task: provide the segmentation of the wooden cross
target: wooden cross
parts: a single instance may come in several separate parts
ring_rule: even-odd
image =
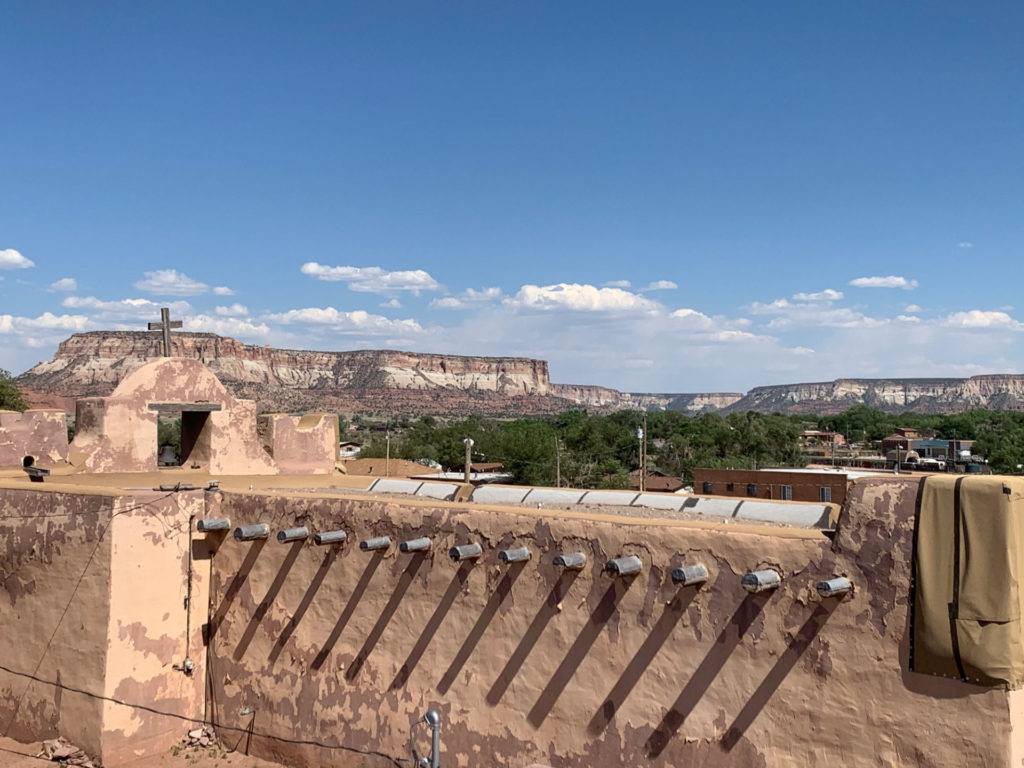
[[[182,328],[182,321],[170,321],[169,308],[161,308],[161,321],[148,323],[148,330],[161,330],[163,337],[163,356],[171,357],[171,337],[170,332],[172,328]]]

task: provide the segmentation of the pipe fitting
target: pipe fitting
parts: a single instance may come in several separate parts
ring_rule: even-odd
[[[498,555],[500,562],[509,563],[525,562],[531,560],[531,551],[526,547],[499,551]]]
[[[429,551],[431,547],[431,540],[427,537],[423,537],[401,542],[399,546],[400,551],[404,553]]]
[[[313,538],[316,545],[326,545],[344,542],[347,538],[347,533],[343,530],[333,530],[335,531],[320,532],[316,533]]]
[[[230,520],[227,518],[205,518],[197,521],[196,530],[202,533],[218,531],[227,531],[230,527]]]
[[[836,577],[828,580],[819,581],[816,585],[816,589],[820,597],[824,598],[839,597],[843,597],[853,592],[853,583],[848,579],[844,577]]]
[[[697,563],[683,566],[673,569],[671,575],[673,582],[681,586],[691,586],[705,583],[708,578],[708,569],[702,564]]]
[[[372,551],[385,550],[390,547],[391,541],[389,536],[381,536],[360,541],[359,546],[360,550],[365,551]]]
[[[306,540],[310,534],[305,526],[282,530],[277,533],[277,540],[281,543],[300,541]]]
[[[268,538],[270,531],[269,525],[264,523],[241,526],[234,529],[234,536],[235,540],[244,541],[260,540]]]
[[[609,560],[605,565],[605,571],[614,576],[620,576],[633,575],[639,573],[642,569],[642,562],[638,556],[630,555]]]
[[[477,543],[473,543],[463,545],[455,546],[449,549],[449,557],[455,562],[459,562],[478,558],[482,553],[482,547]]]
[[[755,594],[772,590],[778,587],[781,582],[781,576],[775,569],[764,569],[745,573],[741,580],[741,584],[748,593]]]

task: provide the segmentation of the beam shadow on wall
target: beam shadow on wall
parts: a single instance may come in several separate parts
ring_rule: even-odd
[[[297,541],[292,544],[273,581],[263,598],[256,608],[238,643],[232,657],[238,662],[243,657],[259,626],[279,592],[304,545],[304,541]]]
[[[462,645],[437,686],[437,691],[443,695],[447,693],[459,672],[469,658],[504,601],[511,592],[513,586],[524,566],[525,562],[516,562],[509,565],[497,587],[491,595],[476,622],[468,634]]]
[[[701,586],[681,587],[664,610],[658,621],[622,673],[620,677],[593,716],[588,726],[588,731],[593,735],[598,735],[604,730],[631,692],[648,666],[660,650],[699,591]]]
[[[699,666],[694,672],[678,698],[672,705],[645,744],[645,753],[650,757],[659,757],[707,690],[753,623],[760,614],[773,593],[747,594],[718,636]]]
[[[390,685],[388,689],[393,690],[401,688],[405,685],[449,610],[466,582],[471,571],[475,564],[475,560],[468,560],[462,562],[449,584],[446,591],[434,612],[428,621],[416,643]]]
[[[346,672],[345,677],[350,681],[356,677],[369,656],[372,652],[405,595],[408,589],[426,558],[424,551],[413,555],[399,579],[388,602],[374,626],[368,634],[365,642]]]
[[[209,624],[208,638],[216,635],[231,605],[241,589],[266,543],[266,540],[255,540],[251,545],[239,569],[226,589],[222,600]]]
[[[383,559],[383,551],[375,551],[371,556],[359,580],[333,629],[315,658],[310,667],[314,670],[318,670],[323,666],[355,610],[375,572]]]
[[[576,639],[541,693],[527,717],[528,721],[535,727],[540,727],[546,719],[554,705],[597,639],[606,624],[616,612],[618,603],[636,579],[631,577],[613,579]]]
[[[577,570],[565,570],[560,575],[514,651],[487,694],[487,702],[493,706],[498,704],[512,681],[536,644],[551,618],[560,613],[559,605],[567,593],[569,588],[581,572]]]
[[[324,580],[331,566],[337,558],[339,551],[337,547],[329,547],[315,575],[298,606],[286,625],[268,656],[268,661],[272,666],[279,657],[285,645],[296,629]]]
[[[732,750],[769,701],[789,673],[816,637],[839,603],[839,599],[829,598],[818,605],[797,633],[771,670],[761,683],[727,730],[722,740],[725,751]]]

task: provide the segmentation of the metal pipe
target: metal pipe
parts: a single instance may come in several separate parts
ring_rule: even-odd
[[[557,555],[553,558],[553,563],[556,567],[560,567],[569,570],[579,570],[583,568],[586,563],[587,559],[586,555],[580,551],[575,553],[565,553]]]
[[[227,518],[205,518],[199,520],[196,525],[196,531],[201,532],[224,531],[230,529],[230,520]]]
[[[525,562],[531,560],[531,551],[526,547],[499,551],[498,557],[501,562],[508,563]]]
[[[335,531],[321,532],[314,534],[314,543],[317,545],[325,545],[344,542],[347,538],[347,533],[342,530],[333,530]]]
[[[845,596],[853,592],[853,583],[848,579],[844,577],[837,577],[827,580],[819,581],[816,585],[816,590],[821,598],[840,597]]]
[[[234,531],[234,539],[242,541],[248,541],[262,539],[266,539],[269,535],[270,529],[268,524],[263,523],[259,524],[254,524],[237,527]]]
[[[673,569],[671,576],[673,581],[682,586],[690,586],[705,583],[708,578],[708,569],[702,564],[697,563]]]
[[[277,533],[277,540],[282,543],[306,540],[309,535],[308,529],[305,526],[282,530]]]
[[[431,550],[431,540],[427,537],[423,537],[401,542],[399,546],[400,551],[404,553],[409,552],[418,552]]]
[[[781,584],[781,576],[775,569],[764,569],[745,573],[741,580],[741,584],[746,591],[752,594],[759,593],[775,589]]]
[[[482,549],[478,542],[464,545],[456,546],[449,549],[449,556],[453,561],[458,562],[478,558],[482,553]]]
[[[360,541],[359,546],[360,550],[365,551],[383,550],[388,548],[391,543],[390,537],[386,536],[380,536]]]
[[[440,768],[440,734],[441,722],[440,715],[435,709],[430,709],[425,714],[423,720],[430,727],[432,735],[432,743],[429,761],[425,759],[421,761],[421,765],[425,768]]]
[[[642,568],[642,562],[638,556],[632,555],[609,560],[605,565],[605,570],[613,575],[618,576],[632,575],[640,572]]]

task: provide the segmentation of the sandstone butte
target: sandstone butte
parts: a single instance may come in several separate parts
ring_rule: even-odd
[[[108,768],[160,763],[192,731],[209,727],[223,745],[294,768],[366,768],[429,765],[428,710],[439,713],[442,766],[710,768],[1020,766],[1024,763],[1024,592],[1018,583],[1024,552],[1024,477],[861,476],[851,480],[843,505],[820,517],[820,505],[664,494],[638,496],[653,517],[599,499],[615,494],[347,476],[335,472],[336,422],[326,414],[256,416],[255,403],[235,398],[198,359],[162,358],[133,369],[109,396],[82,399],[77,409],[80,428],[68,446],[63,411],[3,412],[8,452],[0,477],[0,733],[23,753],[60,736]],[[157,411],[170,402],[183,411],[185,468],[157,470]],[[52,474],[33,482],[20,464],[25,455]],[[725,520],[698,511],[725,502],[733,512]]]
[[[746,411],[829,414],[863,403],[890,412],[954,413],[973,408],[1024,410],[1024,376],[1014,374],[977,376],[966,379],[839,379],[834,381],[757,387],[745,393],[627,393],[603,386],[551,383],[547,361],[512,357],[477,357],[376,350],[333,352],[276,349],[205,333],[175,333],[172,338],[174,355],[203,361],[237,397],[255,400],[259,410],[293,412],[315,410],[370,413],[524,415],[554,414],[578,406],[600,412],[626,409],[679,410],[691,413]],[[159,333],[100,331],[73,335],[62,343],[51,361],[42,362],[17,378],[33,407],[61,407],[70,410],[76,397],[108,395],[127,372],[160,355]]]

